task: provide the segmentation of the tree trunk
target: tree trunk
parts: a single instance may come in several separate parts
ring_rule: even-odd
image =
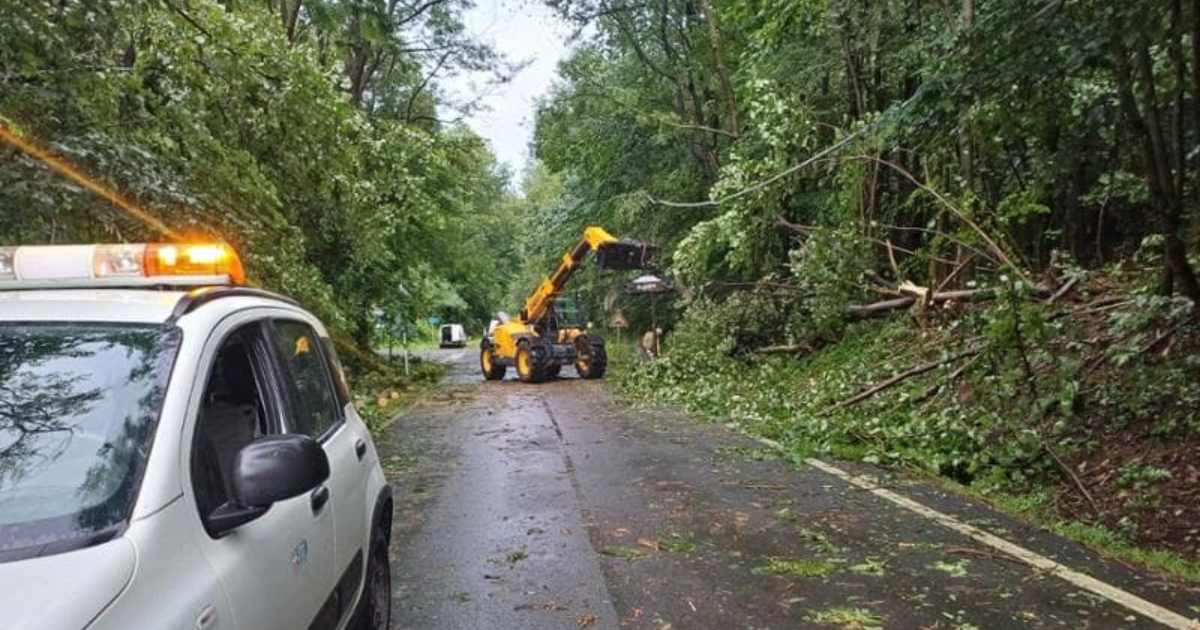
[[[736,99],[724,61],[718,17],[712,5],[711,0],[700,0],[709,27],[712,53],[722,93],[722,97],[725,102],[729,119],[729,132],[736,137],[740,132]]]
[[[296,34],[296,29],[300,10],[304,0],[290,0],[294,3],[289,7],[287,7],[288,0],[283,0],[287,10],[282,12],[282,16],[284,20],[284,25],[289,42],[294,42]]]
[[[1171,175],[1170,160],[1167,156],[1157,106],[1153,77],[1153,65],[1146,42],[1140,40],[1134,54],[1143,89],[1143,103],[1140,108],[1133,91],[1134,83],[1130,52],[1124,42],[1122,30],[1118,27],[1112,39],[1114,55],[1114,69],[1120,105],[1129,124],[1141,141],[1146,178],[1164,236],[1164,292],[1173,292],[1177,289],[1200,306],[1200,286],[1188,260],[1186,246],[1180,234],[1182,202],[1176,191]]]
[[[1180,233],[1183,208],[1181,190],[1172,174],[1172,150],[1167,146],[1159,109],[1157,104],[1152,60],[1148,42],[1139,41],[1136,56],[1142,81],[1146,126],[1153,154],[1151,158],[1160,183],[1160,191],[1164,204],[1160,209],[1165,241],[1165,263],[1171,281],[1163,288],[1172,292],[1178,290],[1200,307],[1200,285],[1188,260],[1186,246]],[[1182,151],[1184,147],[1176,147],[1174,151]]]

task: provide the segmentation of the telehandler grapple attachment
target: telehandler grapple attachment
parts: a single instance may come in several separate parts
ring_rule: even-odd
[[[625,270],[644,269],[653,267],[659,252],[659,247],[641,242],[624,240],[600,245],[596,251],[596,263],[599,268],[609,270]]]

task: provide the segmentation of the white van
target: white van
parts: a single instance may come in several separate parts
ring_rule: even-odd
[[[466,346],[467,337],[463,326],[459,324],[445,324],[440,327],[439,336],[439,347],[444,348],[462,348]]]

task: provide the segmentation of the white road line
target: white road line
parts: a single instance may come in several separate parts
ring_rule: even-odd
[[[1165,626],[1181,630],[1200,630],[1200,621],[1193,620],[1087,575],[1069,568],[1062,564],[970,525],[915,501],[878,486],[873,480],[867,477],[854,475],[817,459],[810,458],[805,460],[811,466],[874,494],[901,507],[916,513],[999,551],[1018,559],[1038,569],[1054,575],[1078,587],[1092,592]],[[777,443],[766,441],[773,446],[778,447]]]

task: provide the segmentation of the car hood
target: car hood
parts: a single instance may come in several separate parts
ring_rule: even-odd
[[[122,537],[102,544],[69,552],[0,564],[0,612],[0,630],[83,630],[122,592],[132,578],[136,564],[136,553],[133,544]]]

